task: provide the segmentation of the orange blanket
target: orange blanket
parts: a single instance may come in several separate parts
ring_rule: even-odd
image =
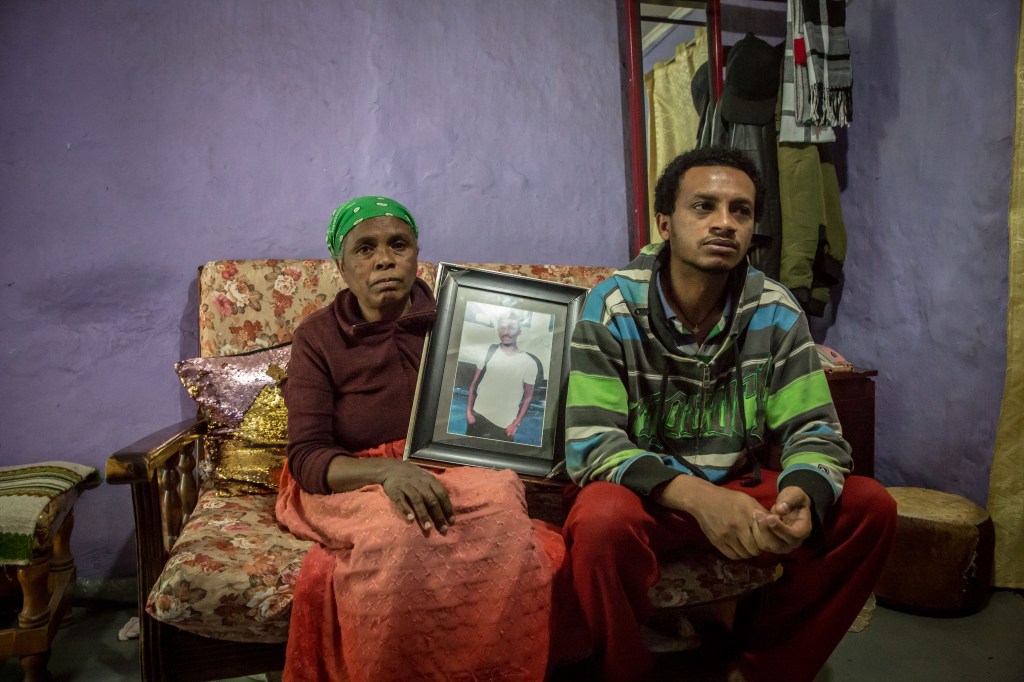
[[[425,537],[416,526],[401,519],[378,484],[354,492],[320,496],[304,493],[284,471],[277,504],[277,518],[297,535],[317,542],[303,563],[293,603],[285,675],[288,681],[382,682],[415,680],[542,681],[547,672],[553,588],[556,572],[566,561],[565,546],[557,529],[527,517],[523,485],[513,472],[456,467],[439,475],[455,508],[456,520],[445,537],[435,532]],[[401,452],[400,442],[365,453],[374,456],[393,456]],[[567,576],[559,576],[560,590],[571,589]]]

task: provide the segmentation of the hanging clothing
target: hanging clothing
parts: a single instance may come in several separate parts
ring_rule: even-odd
[[[780,142],[778,148],[779,185],[782,221],[782,247],[780,281],[789,288],[808,315],[822,316],[830,299],[830,287],[839,283],[847,247],[846,232],[841,210],[838,180],[827,146],[807,143],[797,144]]]
[[[849,43],[845,28],[846,2],[833,0],[802,0],[793,3],[800,12],[799,20],[794,19],[794,27],[804,44],[805,70],[798,72],[797,85],[798,103],[797,120],[808,120],[820,126],[846,126],[852,121],[852,78]],[[806,85],[806,94],[800,91]],[[794,44],[797,53],[802,51]],[[803,79],[802,75],[806,75],[806,84]]]
[[[697,141],[697,147],[721,145],[744,151],[754,162],[762,178],[765,194],[762,210],[758,216],[748,254],[751,264],[771,279],[779,280],[782,243],[783,242],[776,137],[776,123],[774,118],[764,125],[730,123],[724,120],[721,114],[721,102],[714,104],[710,92],[710,85],[704,68],[704,81],[702,85],[708,95],[699,99],[706,102],[699,126],[700,136]],[[772,63],[761,64],[766,79],[778,79],[779,64],[777,60]],[[735,52],[731,52],[727,67],[726,79],[737,73],[749,74],[744,64],[734,70],[735,63],[733,59]],[[744,40],[759,40],[751,33]],[[781,50],[777,49],[777,55],[781,56]]]
[[[835,29],[835,41],[831,43],[832,29],[812,22],[808,25],[804,7],[809,3],[825,4],[825,0],[787,0],[787,31],[783,61],[782,82],[782,108],[779,139],[783,142],[808,143],[824,143],[836,141],[831,125],[846,125],[849,121],[833,123],[836,119],[814,116],[811,104],[811,77],[809,73],[811,65],[816,70],[827,68],[826,56],[842,61],[843,66],[838,68],[834,80],[847,86],[852,83],[849,66],[849,50],[845,29],[842,25],[845,21],[845,6],[842,12],[843,22]],[[813,57],[809,66],[808,49],[823,50]],[[809,16],[821,18],[823,11],[819,8]],[[816,77],[820,82],[829,78],[822,73]],[[846,110],[847,116],[851,110],[848,99]],[[840,2],[830,2],[831,6],[845,4]],[[809,40],[808,34],[814,35],[813,40]],[[826,8],[823,16],[829,16]]]
[[[647,108],[649,240],[653,244],[662,241],[655,218],[654,207],[654,192],[656,181],[664,167],[679,154],[694,148],[699,122],[699,114],[692,99],[691,84],[697,70],[707,59],[707,41],[705,28],[696,28],[694,40],[676,46],[674,57],[657,63],[644,76],[644,83],[647,96]]]

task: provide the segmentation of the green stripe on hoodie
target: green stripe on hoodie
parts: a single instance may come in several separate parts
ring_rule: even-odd
[[[715,356],[705,362],[681,355],[675,347],[657,293],[651,283],[669,252],[663,243],[646,247],[634,261],[592,290],[572,339],[567,407],[566,463],[569,474],[581,486],[593,480],[616,481],[644,495],[686,469],[672,463],[681,459],[700,467],[712,482],[721,482],[750,468],[745,448],[771,436],[781,442],[783,471],[779,479],[807,490],[819,516],[838,498],[851,463],[804,313],[786,288],[752,268],[740,267],[733,274],[729,284],[735,305],[725,340]]]

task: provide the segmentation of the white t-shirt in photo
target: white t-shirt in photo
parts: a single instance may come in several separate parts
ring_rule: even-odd
[[[496,425],[505,428],[515,420],[524,394],[523,384],[535,385],[538,373],[537,364],[529,354],[520,350],[513,354],[507,354],[499,346],[486,364],[486,372],[477,387],[473,410]],[[482,360],[477,368],[483,368]]]

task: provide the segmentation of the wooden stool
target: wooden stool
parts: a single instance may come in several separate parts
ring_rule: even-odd
[[[75,568],[70,542],[73,525],[73,507],[82,491],[99,484],[98,472],[94,468],[63,462],[47,462],[39,465],[0,468],[0,505],[10,517],[16,517],[15,511],[23,503],[35,516],[35,526],[22,535],[5,524],[3,553],[0,557],[0,593],[20,591],[21,605],[16,627],[0,630],[0,661],[14,655],[20,658],[26,682],[34,682],[50,679],[46,668],[53,639],[59,626],[70,621],[71,598],[75,580]],[[6,589],[16,585],[18,590]]]
[[[985,509],[958,495],[928,489],[909,487],[892,487],[887,490],[897,502],[898,519],[895,543],[875,590],[878,603],[898,609],[937,615],[963,615],[978,611],[986,602],[991,581],[994,545],[994,526]]]

